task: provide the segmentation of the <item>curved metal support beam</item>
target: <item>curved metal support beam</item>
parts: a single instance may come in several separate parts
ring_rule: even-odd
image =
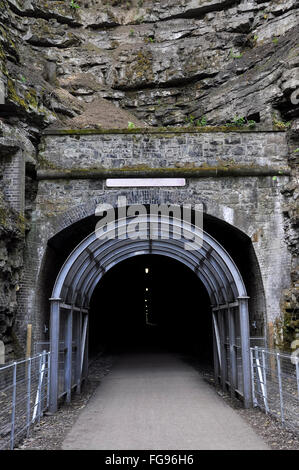
[[[84,307],[88,308],[93,292],[103,275],[119,263],[129,258],[145,254],[162,255],[176,260],[184,264],[196,274],[206,289],[215,310],[220,312],[221,308],[238,301],[239,309],[242,343],[244,397],[245,407],[249,404],[251,399],[250,395],[249,332],[247,296],[245,285],[237,267],[232,259],[226,251],[214,238],[192,226],[184,226],[185,239],[180,237],[183,228],[182,221],[175,218],[166,220],[162,217],[148,215],[138,218],[138,223],[144,223],[146,228],[140,234],[144,237],[135,239],[128,236],[127,229],[133,219],[118,219],[115,226],[127,235],[123,238],[99,239],[94,231],[87,237],[73,250],[60,270],[53,289],[51,311],[51,348],[54,354],[54,366],[51,374],[51,409],[54,410],[57,404],[59,324],[59,318],[62,312],[63,302],[70,305],[74,311]],[[189,243],[195,234],[202,243],[193,251],[186,249],[185,243]],[[157,223],[154,233],[150,239],[149,228],[149,223]],[[109,227],[106,235],[113,235],[115,227]],[[225,363],[224,355],[221,362]],[[223,350],[223,339],[221,345]]]
[[[60,272],[56,281],[53,291],[53,295],[60,295],[65,281],[68,275],[76,263],[82,253],[88,248],[89,250],[88,256],[90,257],[91,246],[95,241],[100,242],[97,238],[95,233],[91,233],[86,239],[82,241],[69,257]],[[204,233],[204,242],[214,250],[224,262],[224,264],[227,270],[228,277],[232,277],[234,281],[238,295],[246,295],[246,290],[242,279],[234,263],[228,254],[219,243],[208,234]],[[109,244],[113,245],[113,240],[105,240],[105,248],[109,250]],[[177,227],[181,227],[181,221],[173,220],[177,223],[178,221]],[[125,220],[121,225],[125,225],[129,222]],[[149,222],[148,216],[144,221]],[[78,276],[79,277],[78,271],[74,269]],[[195,233],[190,231],[193,235]]]

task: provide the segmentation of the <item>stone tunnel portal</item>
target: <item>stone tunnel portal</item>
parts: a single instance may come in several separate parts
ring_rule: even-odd
[[[56,411],[61,379],[68,401],[75,386],[78,390],[88,370],[88,349],[93,352],[98,345],[96,339],[100,326],[105,326],[99,336],[107,342],[115,319],[126,325],[125,332],[134,317],[136,330],[136,311],[128,320],[128,311],[124,318],[116,308],[108,317],[106,303],[110,293],[119,298],[124,288],[127,301],[135,295],[136,289],[129,295],[126,289],[129,273],[142,271],[150,277],[160,265],[160,272],[156,279],[158,283],[163,270],[189,280],[193,296],[192,308],[194,314],[188,319],[178,315],[176,296],[172,296],[173,308],[167,295],[164,300],[169,301],[170,309],[160,304],[161,310],[168,312],[164,317],[157,315],[158,307],[153,312],[154,300],[145,294],[147,286],[145,276],[138,275],[138,282],[139,307],[143,321],[138,333],[153,339],[154,331],[156,343],[164,337],[166,325],[174,338],[178,331],[188,330],[187,324],[192,322],[194,338],[189,344],[200,350],[200,340],[196,345],[196,332],[200,338],[200,322],[212,337],[212,351],[216,379],[224,388],[228,388],[243,398],[245,406],[249,406],[251,401],[250,379],[249,342],[251,321],[248,306],[262,304],[257,287],[249,278],[254,270],[258,273],[248,239],[224,223],[220,234],[219,230],[220,222],[206,217],[206,227],[213,234],[218,233],[223,245],[204,230],[202,247],[196,251],[186,251],[181,240],[148,239],[138,240],[125,239],[99,240],[93,232],[77,244],[64,262],[56,279],[50,301],[51,305],[50,324],[52,359],[50,397],[50,409]],[[60,343],[64,345],[64,371],[59,370]],[[191,294],[180,297],[186,309],[187,304]],[[170,311],[174,311],[174,320],[170,330]],[[101,302],[105,315],[101,317],[99,311]],[[209,348],[209,341],[205,341],[205,354]],[[136,307],[136,297],[131,304],[133,311]],[[50,241],[53,250],[58,239]],[[149,304],[140,308],[141,300]],[[172,224],[177,226],[177,221],[173,218]],[[249,298],[248,293],[253,294],[253,299]],[[167,282],[171,284],[171,274]],[[118,224],[128,223],[120,220]]]

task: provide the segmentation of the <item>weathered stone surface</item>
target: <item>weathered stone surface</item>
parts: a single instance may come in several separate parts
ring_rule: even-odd
[[[38,75],[45,68],[45,58],[56,63],[58,83],[63,87],[70,77],[79,77],[87,73],[98,86],[106,90],[74,86],[68,91],[89,103],[98,98],[109,98],[151,125],[183,125],[190,115],[197,117],[206,116],[209,123],[218,124],[228,121],[236,115],[259,117],[262,121],[272,124],[273,110],[287,114],[292,106],[288,99],[297,82],[298,63],[293,63],[297,55],[296,28],[298,22],[296,4],[292,1],[282,4],[278,2],[238,2],[236,6],[228,1],[142,2],[128,2],[128,8],[117,2],[86,1],[80,4],[80,8],[72,8],[63,2],[26,2],[19,8],[16,2],[9,2],[12,10],[9,18],[13,37],[19,40],[24,55],[24,39],[36,47],[25,52],[35,59],[32,64]],[[54,106],[59,117],[73,115],[68,103],[61,107]],[[51,113],[51,89],[46,86],[43,96],[38,97],[38,101],[46,101]],[[41,120],[46,126],[50,122],[41,113]],[[9,49],[12,41],[7,40],[5,50]],[[70,18],[78,23],[75,31]],[[16,25],[17,15],[21,15],[21,21]],[[33,69],[27,73],[33,75]]]
[[[40,152],[41,165],[54,169],[73,169],[112,168],[133,167],[137,165],[150,168],[189,167],[224,165],[247,165],[276,168],[286,168],[288,149],[284,132],[261,133],[255,132],[232,132],[228,134],[222,132],[177,134],[173,133],[149,134],[112,134],[107,133],[96,135],[53,135],[45,136],[42,146],[45,150]]]
[[[80,44],[80,39],[77,35],[70,31],[66,30],[65,26],[64,26],[53,20],[49,22],[47,20],[39,19],[35,19],[30,22],[31,24],[28,30],[24,36],[23,35],[23,40],[31,44],[36,46],[47,47],[52,47],[65,48],[78,45]],[[49,28],[48,22],[51,26]]]

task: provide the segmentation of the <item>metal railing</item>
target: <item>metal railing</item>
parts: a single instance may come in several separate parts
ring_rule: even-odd
[[[13,449],[17,443],[24,437],[29,436],[30,430],[34,424],[39,423],[44,411],[48,408],[49,402],[50,352],[43,351],[43,352],[30,358],[14,362],[0,368],[0,449]]]
[[[65,356],[66,350],[64,340],[59,342],[58,367],[58,397],[59,399],[65,396],[67,392],[66,388],[65,377]],[[77,350],[75,341],[72,345],[72,375],[71,384],[72,390],[77,386],[75,374],[76,364],[76,352]],[[50,351],[50,341],[39,341],[34,344],[34,349],[35,355],[43,351]]]
[[[262,348],[257,347],[250,348],[252,380],[252,392],[254,405],[259,407],[268,414],[272,415],[281,420],[282,424],[299,434],[299,360],[298,356]]]

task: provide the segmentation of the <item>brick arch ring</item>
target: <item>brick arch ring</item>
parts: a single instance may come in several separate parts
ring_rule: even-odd
[[[49,225],[47,231],[50,238],[58,233],[62,230],[83,219],[95,214],[96,208],[98,204],[108,203],[115,207],[117,206],[117,201],[119,196],[126,196],[129,205],[138,204],[148,205],[151,204],[168,204],[181,205],[185,203],[190,203],[190,193],[184,189],[180,189],[177,193],[163,189],[135,189],[120,192],[118,191],[112,191],[96,198],[94,198],[84,203],[68,209],[63,213],[49,219]],[[203,203],[204,213],[228,223],[240,231],[245,235],[250,236],[250,220],[248,222],[248,227],[244,225],[244,219],[238,208],[233,208],[222,203],[208,198],[203,198],[199,197],[197,202]],[[197,204],[191,202],[191,206]]]

